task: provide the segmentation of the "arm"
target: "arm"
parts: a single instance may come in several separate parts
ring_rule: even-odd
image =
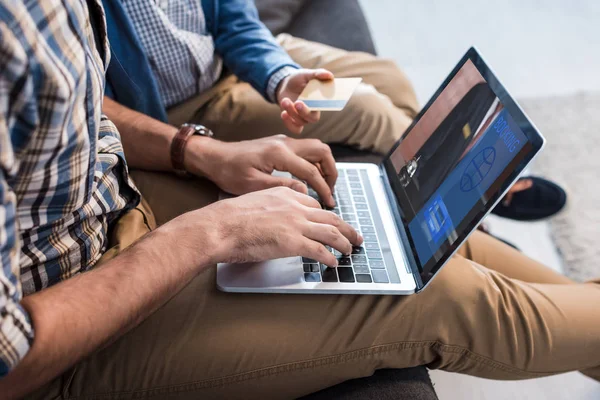
[[[82,274],[22,299],[21,306],[30,314],[35,330],[35,336],[30,350],[13,371],[0,381],[1,398],[18,398],[48,382],[92,352],[108,344],[141,322],[182,288],[197,274],[215,261],[210,254],[200,254],[192,250],[196,245],[191,239],[204,241],[206,250],[219,245],[215,233],[200,221],[195,221],[193,229],[203,232],[201,240],[197,233],[188,232],[193,227],[181,220],[153,232],[121,255],[92,271]]]
[[[331,207],[335,205],[332,195],[332,190],[337,178],[337,171],[330,147],[315,139],[296,140],[280,135],[256,140],[233,143],[226,143],[208,137],[194,136],[189,139],[185,150],[184,163],[186,170],[195,175],[209,179],[218,185],[224,191],[238,195],[277,186],[286,186],[303,193],[307,192],[307,187],[295,179],[271,177],[273,170],[286,171],[303,180],[313,187],[326,204]],[[178,129],[174,127],[123,106],[105,96],[103,110],[117,127],[120,133],[128,165],[135,168],[162,171],[173,171],[170,156],[170,144]]]
[[[31,82],[27,80],[27,72],[26,54],[8,27],[0,20],[0,58],[2,62],[0,77],[0,379],[16,366],[29,350],[34,336],[34,330],[29,315],[21,303],[23,293],[19,283],[20,275],[19,260],[20,256],[17,214],[17,196],[8,182],[17,169],[11,129],[17,124],[30,122],[25,118],[15,119],[16,113],[26,105],[26,99],[31,98],[33,93],[24,88],[32,88]],[[4,391],[0,387],[0,395]]]
[[[222,56],[225,64],[241,79],[249,83],[266,98],[273,101],[267,94],[268,82],[270,77],[279,70],[287,66],[295,69],[299,67],[279,45],[275,40],[272,34],[260,20],[254,2],[250,0],[207,0],[203,2],[209,29],[214,38],[216,52]],[[211,7],[217,7],[217,9],[211,12]]]
[[[279,104],[282,111],[281,117],[287,129],[292,133],[300,134],[306,124],[317,122],[320,118],[320,112],[310,110],[297,98],[310,80],[317,79],[326,81],[334,78],[332,73],[323,69],[301,69],[275,40],[266,26],[260,21],[255,4],[250,0],[220,0],[217,4],[217,21],[211,21],[210,10],[207,17],[215,42],[216,51],[222,56],[226,65],[241,79],[249,83],[269,101]],[[214,4],[211,0],[205,3]]]
[[[337,266],[337,260],[322,244],[329,245],[345,254],[350,254],[353,245],[361,245],[362,239],[352,228],[333,213],[323,210],[314,199],[285,188],[277,188],[215,203],[210,206],[182,215],[149,234],[119,256],[94,270],[84,273],[24,299],[21,304],[31,315],[36,333],[31,349],[16,368],[0,381],[1,398],[18,398],[40,387],[92,352],[109,344],[149,316],[203,270],[219,262],[248,262],[300,255],[311,258],[332,266]],[[250,237],[261,237],[265,240],[238,246]]]
[[[3,67],[0,74],[0,399],[19,398],[58,375],[86,355],[110,342],[143,320],[180,289],[195,275],[214,262],[215,250],[211,247],[222,245],[215,238],[219,233],[219,229],[209,229],[210,219],[206,214],[214,216],[210,211],[200,211],[193,224],[181,219],[161,228],[115,259],[96,269],[24,298],[20,283],[19,219],[16,208],[18,198],[9,183],[15,180],[18,169],[18,155],[13,145],[31,125],[36,125],[31,112],[35,79],[28,65],[27,54],[4,24],[0,22],[0,52]],[[211,253],[194,251],[195,241],[202,242],[211,249]],[[80,110],[85,106],[77,103]]]
[[[10,156],[4,141],[2,139],[0,163],[0,379],[25,355],[29,348],[34,335],[33,326],[25,308],[20,303],[22,292],[18,282],[20,275],[16,217],[16,198],[15,194],[6,182],[4,171],[6,165],[4,161]],[[5,139],[4,121],[1,122],[0,138]]]
[[[18,219],[16,215],[16,196],[7,183],[8,176],[17,172],[10,134],[19,135],[18,123],[33,123],[25,119],[27,115],[16,115],[32,97],[26,91],[33,87],[32,76],[26,67],[27,53],[16,47],[17,41],[0,40],[0,53],[5,61],[0,78],[0,346],[0,398],[5,399],[19,398],[44,384],[92,352],[110,343],[145,319],[203,270],[217,262],[254,261],[299,255],[312,258],[329,265],[336,265],[336,258],[324,248],[323,243],[348,254],[362,240],[353,229],[332,213],[322,210],[315,200],[287,189],[279,188],[220,202],[177,218],[159,228],[112,260],[92,270],[22,299],[19,277]],[[264,242],[248,242],[246,246],[238,246],[253,237],[265,237]],[[0,25],[0,32],[9,36],[11,32]]]
[[[120,133],[128,165],[133,168],[161,171],[173,171],[170,157],[170,146],[173,138],[177,132],[178,128],[130,109],[116,102],[107,96],[104,96],[103,109],[104,114],[114,123]]]

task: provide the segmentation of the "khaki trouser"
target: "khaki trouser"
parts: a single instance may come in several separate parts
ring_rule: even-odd
[[[362,77],[363,80],[342,112],[323,112],[320,122],[306,126],[301,136],[318,138],[327,143],[341,143],[385,154],[401,136],[418,112],[418,104],[410,82],[392,61],[382,59],[366,53],[349,52],[321,44],[307,41],[283,34],[278,36],[278,40],[294,60],[304,68],[327,68],[338,77]],[[234,75],[223,79],[210,90],[184,103],[169,110],[169,122],[177,126],[187,122],[201,123],[212,129],[219,140],[233,141],[257,138],[285,133],[286,129],[280,117],[281,111],[278,105],[269,103],[247,83],[242,82]]]
[[[582,370],[591,377],[600,379],[600,285],[592,283],[577,284],[530,259],[519,252],[481,232],[475,232],[423,293],[411,296],[230,294],[218,291],[215,284],[215,267],[207,270],[144,322],[111,345],[91,356],[32,398],[103,399],[153,398],[194,399],[260,399],[293,398],[354,378],[371,375],[377,368],[400,368],[420,365],[495,379],[527,379],[574,370]],[[183,212],[206,205],[218,197],[214,184],[201,180],[187,181],[167,174],[136,172],[134,177],[160,224]],[[148,204],[144,203],[120,219],[111,237],[112,245],[121,250],[153,227],[154,218]],[[108,252],[106,258],[114,256],[116,252]]]
[[[420,365],[495,379],[524,379],[577,370],[600,380],[600,282],[577,284],[481,232],[475,232],[422,294],[407,296],[313,295],[273,295],[220,293],[215,286],[215,268],[208,269],[139,326],[104,349],[100,350],[30,398],[103,399],[154,398],[192,399],[293,398],[351,379],[370,375],[378,368],[400,368]],[[324,113],[322,123],[307,128],[306,133],[333,142],[345,142],[383,151],[407,125],[417,106],[408,82],[393,65],[364,54],[351,54],[287,37],[281,39],[294,58],[303,55],[306,66],[325,66],[340,76],[361,76],[377,90],[364,86],[365,95],[355,96],[343,113]],[[163,223],[184,212],[207,205],[217,199],[217,188],[204,180],[182,180],[170,174],[139,172],[132,174],[147,201],[120,219],[111,234],[112,249],[105,254],[105,261],[155,226]],[[221,135],[242,138],[255,137],[282,132],[278,110],[258,97],[253,91],[229,77],[192,107],[190,103],[174,109],[170,114],[172,121],[184,121],[195,115]]]

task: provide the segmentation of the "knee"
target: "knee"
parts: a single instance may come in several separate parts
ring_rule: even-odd
[[[396,107],[388,97],[378,92],[374,86],[365,84],[360,84],[346,107],[345,113],[355,122],[353,128],[355,143],[362,149],[369,150],[385,154],[395,143],[401,136],[412,122],[412,117],[403,110]]]
[[[414,119],[418,113],[420,109],[416,94],[413,86],[407,76],[398,66],[394,61],[387,59],[381,59],[380,61],[383,65],[382,72],[384,77],[387,90],[391,93],[393,93],[392,98],[395,105],[404,110],[407,115]]]
[[[469,317],[476,307],[486,306],[491,307],[488,297],[489,285],[484,276],[473,266],[469,265],[471,262],[461,257],[455,256],[444,268],[432,282],[427,290],[435,293],[436,303],[443,304],[448,308],[442,311],[442,313],[448,321],[453,321],[462,320]]]
[[[539,350],[544,345],[535,340],[536,328],[528,318],[524,318],[529,312],[525,296],[521,295],[519,286],[498,274],[486,270],[459,256],[452,259],[427,290],[433,297],[430,311],[432,324],[430,334],[439,343],[440,359],[445,359],[444,367],[450,370],[459,371],[467,360],[458,354],[448,357],[449,353],[461,349],[459,353],[469,352],[476,356],[481,356],[526,371],[533,359],[533,344]]]
[[[444,268],[425,291],[431,298],[432,313],[436,316],[434,320],[438,325],[435,330],[441,335],[437,338],[443,343],[455,343],[457,337],[465,339],[468,343],[475,339],[482,326],[498,328],[498,317],[503,314],[508,299],[504,298],[502,284],[472,262],[456,255]],[[489,329],[489,333],[498,331],[498,329]]]
[[[391,118],[390,112],[389,108],[393,107],[391,100],[386,96],[378,92],[374,86],[367,84],[361,83],[356,89],[347,106],[354,114],[360,116],[361,118],[373,120]]]

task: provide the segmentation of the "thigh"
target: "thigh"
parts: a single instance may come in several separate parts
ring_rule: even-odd
[[[337,112],[323,112],[318,123],[307,125],[299,137],[306,138],[317,138],[328,144],[342,144],[385,154],[402,135],[413,120],[402,110],[394,106],[390,99],[376,90],[372,85],[360,84],[344,110]],[[279,106],[265,101],[249,84],[237,82],[211,101],[194,115],[192,121],[206,125],[214,131],[216,138],[226,141],[234,141],[254,139],[284,133],[296,137],[287,131],[281,119]]]
[[[461,247],[457,253],[479,264],[496,271],[508,277],[526,282],[537,283],[560,284],[569,284],[574,282],[565,276],[554,271],[550,268],[532,259],[521,252],[493,237],[480,231],[475,231]]]
[[[118,255],[122,251],[138,240],[147,233],[155,229],[157,225],[154,214],[149,204],[143,196],[139,205],[128,212],[117,220],[111,228],[108,237],[108,248],[95,266],[96,267]]]
[[[282,47],[286,50],[292,59],[304,68],[324,68],[330,70],[337,77],[361,77],[364,83],[372,86],[380,93],[388,97],[394,106],[402,110],[411,118],[415,117],[420,108],[413,87],[407,77],[393,61],[367,53],[359,52],[351,52],[323,44],[294,37],[288,34],[281,34],[277,38]]]
[[[409,306],[408,298],[369,296],[332,296],[237,294],[219,292],[215,286],[215,268],[199,276],[162,308],[136,328],[111,345],[82,362],[69,377],[68,398],[79,399],[105,398],[109,399],[142,397],[184,399],[286,399],[295,398],[353,378],[371,375],[378,368],[422,365],[432,360],[431,337],[410,339],[409,321],[414,320],[414,306]],[[419,334],[413,326],[412,331]]]
[[[345,108],[339,112],[323,112],[320,122],[306,126],[301,136],[307,138],[317,138],[327,143],[339,143],[382,153],[386,153],[401,136],[410,124],[418,109],[415,95],[409,82],[399,69],[392,63],[365,53],[351,53],[316,43],[310,42],[284,35],[279,38],[282,44],[294,59],[303,66],[311,68],[323,67],[330,69],[339,77],[360,76],[364,79]],[[220,140],[235,141],[258,138],[287,132],[281,118],[281,111],[278,105],[269,103],[248,84],[240,81],[235,77],[230,77],[219,84],[210,100],[191,117],[192,121],[204,124],[211,128]],[[173,110],[170,119],[174,118],[176,110]]]
[[[600,290],[594,285],[533,285],[511,280],[457,255],[422,294],[410,296],[304,295],[274,295],[222,293],[216,289],[214,268],[199,276],[162,308],[125,336],[80,364],[69,378],[68,398],[135,398],[144,397],[188,399],[205,398],[294,398],[352,378],[370,375],[378,368],[398,368],[421,365],[497,379],[523,379],[598,365],[600,349],[600,326],[594,323],[599,317]]]
[[[132,178],[152,211],[156,224],[161,225],[178,216],[185,213],[205,206],[218,200],[219,190],[217,186],[208,180],[200,178],[187,178],[179,177],[171,173],[155,172],[136,170],[131,171]]]
[[[178,399],[217,398],[295,398],[350,379],[369,375],[379,368],[400,368],[421,365],[497,379],[530,378],[580,368],[591,368],[587,372],[594,376],[600,352],[600,311],[600,290],[597,285],[540,285],[513,280],[456,255],[423,293],[411,296],[297,295],[234,294],[220,292],[215,285],[216,268],[208,269],[140,325],[112,344],[90,356],[53,384],[62,386],[63,398],[85,399],[173,398]],[[151,206],[161,209],[173,207],[174,211],[156,215],[165,222],[171,217],[213,201],[217,190],[203,188],[202,181],[184,181],[171,175],[133,173]]]

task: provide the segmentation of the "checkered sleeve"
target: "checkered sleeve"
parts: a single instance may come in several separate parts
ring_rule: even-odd
[[[19,304],[22,296],[19,267],[19,250],[16,216],[16,195],[7,182],[7,176],[15,172],[16,166],[11,140],[10,129],[16,118],[17,110],[23,107],[26,101],[23,88],[32,82],[27,81],[27,55],[5,24],[0,26],[0,378],[8,374],[26,354],[33,340],[33,330],[27,311]]]
[[[266,92],[269,100],[273,103],[277,103],[276,92],[277,89],[282,80],[298,69],[290,66],[286,66],[273,73],[269,79]]]

